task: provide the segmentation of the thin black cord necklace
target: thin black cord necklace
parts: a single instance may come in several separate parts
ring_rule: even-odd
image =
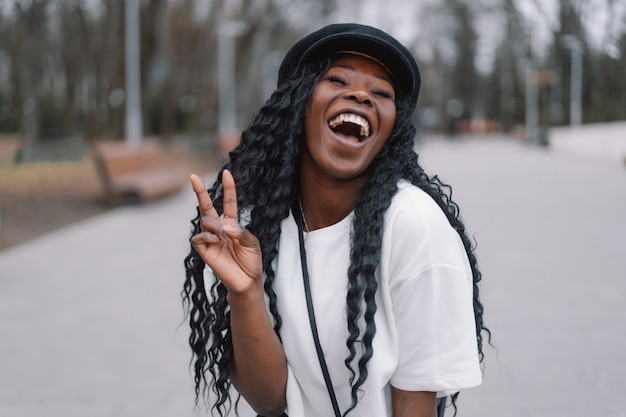
[[[309,229],[303,209],[301,198],[300,195],[298,198],[299,208],[304,227],[304,231],[308,233],[309,231]]]
[[[311,294],[309,277],[303,231],[303,224],[306,228],[306,222],[304,219],[302,207],[300,199],[299,200],[300,212],[294,207],[291,208],[298,228],[298,232],[304,289],[311,330],[318,358],[324,379],[327,390],[329,394],[335,417],[341,417],[342,415],[340,411],[324,355],[319,338]]]

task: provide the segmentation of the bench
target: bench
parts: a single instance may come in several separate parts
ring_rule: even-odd
[[[188,171],[168,164],[166,151],[157,140],[143,140],[139,145],[131,146],[122,142],[95,142],[90,146],[97,171],[104,189],[106,202],[113,205],[122,204],[147,202],[167,196],[178,191],[188,183]]]

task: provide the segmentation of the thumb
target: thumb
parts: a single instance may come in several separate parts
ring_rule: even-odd
[[[202,232],[195,235],[191,238],[191,242],[195,248],[196,247],[207,245],[213,243],[219,242],[219,238],[214,234],[209,232]]]

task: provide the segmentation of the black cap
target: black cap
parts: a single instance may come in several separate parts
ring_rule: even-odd
[[[421,81],[419,70],[414,58],[407,48],[390,35],[374,27],[352,23],[341,23],[328,25],[306,36],[291,47],[280,66],[278,78],[279,85],[293,73],[297,71],[302,63],[321,56],[327,56],[335,52],[350,51],[365,54],[374,58],[382,63],[391,73],[397,83],[396,87],[401,89],[411,98],[413,103],[417,103]]]

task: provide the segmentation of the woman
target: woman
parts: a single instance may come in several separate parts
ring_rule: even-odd
[[[439,397],[458,396],[458,391],[481,383],[483,308],[478,296],[479,269],[456,204],[449,199],[448,187],[422,170],[413,149],[415,132],[413,117],[420,86],[419,70],[410,52],[391,36],[375,28],[354,24],[329,25],[303,38],[288,51],[279,71],[278,87],[242,135],[240,143],[208,192],[197,175],[190,178],[198,199],[198,215],[193,221],[192,248],[185,262],[187,272],[183,295],[191,326],[190,344],[194,355],[196,397],[204,396],[222,416],[231,405],[229,391],[232,384],[257,413],[266,416],[328,416],[332,415],[377,416],[432,416]],[[308,312],[304,277],[308,277],[313,312]]]

